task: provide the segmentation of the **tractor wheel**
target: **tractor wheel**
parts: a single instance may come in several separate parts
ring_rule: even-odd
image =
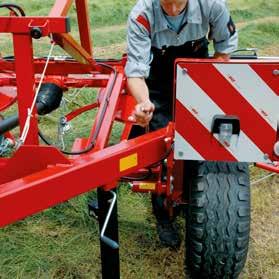
[[[186,256],[185,261],[186,271],[190,276],[190,278],[212,278],[216,279],[221,278],[237,278],[244,267],[247,255],[250,229],[250,190],[249,171],[248,164],[244,163],[210,162],[185,162],[186,166],[187,188],[189,203],[186,212]]]

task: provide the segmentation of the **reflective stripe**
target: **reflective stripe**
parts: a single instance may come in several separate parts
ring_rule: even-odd
[[[264,152],[270,152],[273,148],[273,139],[275,142],[275,130],[263,117],[254,106],[250,104],[235,87],[231,85],[225,77],[217,70],[215,66],[209,63],[193,63],[187,65],[189,75],[216,104],[228,115],[234,115],[239,117],[241,122],[241,128],[246,135]],[[233,76],[228,78],[234,80]]]
[[[193,117],[201,123],[207,130],[210,135],[211,135],[212,120],[215,115],[225,115],[226,113],[217,105],[215,98],[213,101],[207,94],[192,78],[188,73],[191,73],[191,71],[186,72],[178,65],[177,84],[177,99],[184,107],[184,109],[191,113]],[[243,161],[258,162],[265,161],[264,154],[254,142],[242,131],[241,131],[239,136],[236,135],[232,136],[230,147],[225,146],[226,150],[232,154],[239,161]],[[176,117],[176,129],[181,131],[181,126],[185,126],[187,122],[185,117],[189,117],[185,112],[184,115],[179,111],[178,111]],[[208,160],[217,159],[217,155],[208,152],[206,157],[204,153],[200,153]],[[186,126],[185,129],[187,134],[187,127],[189,127],[188,133],[193,133],[193,129],[197,129],[196,124],[192,121],[192,127]],[[213,145],[212,140],[209,140],[203,144],[207,145],[209,149],[214,149],[215,143]],[[196,159],[196,155],[194,151],[188,159]],[[199,133],[195,131],[197,136],[204,137],[204,132]],[[182,110],[178,102],[175,109]],[[195,144],[194,141],[198,139],[193,139],[192,141],[188,141],[191,145]],[[176,148],[181,150],[184,148],[176,144]],[[215,139],[219,142],[218,135],[214,135]],[[196,152],[201,152],[199,148],[196,148]],[[260,130],[258,130],[258,138],[260,134]],[[210,75],[213,81],[214,77]],[[187,146],[185,150],[189,150]]]
[[[175,147],[174,158],[177,160],[185,160],[189,159],[190,156],[192,160],[205,160],[198,151],[194,149],[192,145],[190,145],[176,130],[175,133]],[[182,147],[181,151],[180,148],[180,147]]]
[[[253,108],[257,110],[257,111],[274,130],[278,129],[277,128],[277,119],[273,117],[279,113],[279,99],[275,92],[270,89],[267,85],[248,64],[215,64],[214,66],[239,93],[244,98],[249,102]]]

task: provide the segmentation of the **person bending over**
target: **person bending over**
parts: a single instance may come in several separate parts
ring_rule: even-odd
[[[230,54],[237,49],[238,39],[236,28],[227,8],[224,0],[139,0],[133,8],[128,18],[127,49],[127,62],[125,68],[128,89],[137,101],[133,114],[129,117],[131,121],[135,122],[130,134],[130,139],[144,134],[146,125],[152,131],[165,127],[172,118],[173,85],[174,73],[174,59],[179,58],[208,58],[208,39],[212,40],[215,52],[213,58],[228,61]],[[163,205],[164,197],[152,195],[153,211],[157,221],[157,229],[161,243],[166,246],[179,248],[180,240],[176,224],[170,218]]]

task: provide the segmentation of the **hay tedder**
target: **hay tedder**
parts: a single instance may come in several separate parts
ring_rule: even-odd
[[[176,74],[175,83],[174,121],[164,128],[129,140],[129,134],[133,124],[128,119],[134,109],[135,101],[126,89],[126,79],[124,74],[125,56],[120,60],[95,60],[93,56],[87,5],[87,0],[75,0],[80,38],[80,44],[71,36],[69,19],[67,14],[72,4],[72,0],[57,0],[47,17],[28,17],[18,5],[0,4],[11,11],[10,16],[0,17],[0,33],[12,33],[14,56],[0,58],[0,108],[2,112],[17,102],[17,112],[13,115],[2,119],[0,123],[1,144],[0,175],[0,226],[3,227],[86,192],[97,189],[98,206],[90,205],[90,211],[97,215],[100,226],[102,269],[103,278],[120,278],[116,190],[118,181],[123,180],[129,181],[132,191],[154,193],[165,197],[164,203],[171,217],[176,207],[184,205],[186,220],[186,268],[193,278],[237,278],[244,265],[248,248],[250,224],[250,187],[248,162],[272,172],[279,172],[279,58],[261,58],[254,55],[236,55],[228,62],[219,62],[212,59],[201,60],[179,59],[175,63]],[[64,116],[59,126],[66,129],[70,121],[85,112],[97,109],[88,138],[76,138],[70,152],[55,146],[48,141],[38,125],[38,116],[48,114],[58,108],[68,89],[85,88],[98,92],[97,101],[78,108]],[[50,37],[50,54],[46,57],[33,57],[33,43],[43,37]],[[109,142],[114,122],[121,122],[123,128],[120,141],[112,146]],[[57,57],[50,55],[54,45],[58,45],[68,53],[67,57]],[[19,126],[19,136],[10,131]]]

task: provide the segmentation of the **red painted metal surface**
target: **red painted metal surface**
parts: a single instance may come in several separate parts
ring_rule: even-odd
[[[67,15],[68,12],[71,6],[73,1],[71,0],[56,0],[49,14],[50,17],[54,17],[57,16],[59,17]]]
[[[81,156],[77,159],[71,160],[71,165],[52,162],[48,167],[29,175],[11,181],[1,185],[0,190],[0,227],[16,221],[54,205],[93,189],[101,185],[108,184],[119,178],[145,166],[157,162],[163,155],[166,151],[165,136],[170,131],[166,128],[126,142],[122,142],[114,146],[106,148],[97,152]],[[120,170],[120,160],[132,154],[137,154],[138,162],[136,165],[123,171]],[[24,163],[26,156],[18,163]]]
[[[80,108],[74,111],[73,111],[65,116],[66,121],[70,121],[76,117],[82,114],[83,113],[96,108],[100,105],[97,103],[93,103],[95,104],[91,104]]]
[[[17,89],[14,87],[6,86],[2,86],[4,87],[0,87],[0,111],[2,111],[9,107],[10,106],[16,101],[17,97]]]
[[[51,33],[67,33],[69,30],[67,21],[67,17],[54,17],[50,18],[46,17],[0,17],[0,33],[22,33],[29,34],[33,27],[40,27],[42,32],[42,36],[47,36]]]
[[[262,169],[272,172],[279,173],[279,162],[275,162],[272,164],[267,164],[261,163],[257,163],[256,166]]]
[[[79,21],[81,45],[77,44],[67,32],[65,17],[72,1],[56,1],[49,18],[20,18],[13,20],[6,18],[1,20],[12,24],[10,30],[6,25],[0,31],[13,33],[21,31],[21,34],[13,34],[16,60],[10,59],[0,59],[0,85],[17,89],[19,119],[21,131],[25,123],[28,109],[33,101],[35,90],[47,59],[33,59],[32,46],[32,40],[29,32],[33,26],[42,27],[43,35],[54,33],[54,40],[78,60],[51,60],[47,69],[44,82],[51,82],[57,84],[65,90],[69,88],[100,88],[98,102],[80,108],[70,113],[66,117],[70,120],[84,112],[99,107],[96,118],[92,120],[92,130],[88,139],[77,139],[73,147],[73,151],[81,151],[94,141],[94,147],[84,154],[77,156],[66,156],[54,147],[39,145],[36,111],[32,113],[31,124],[27,139],[19,149],[9,159],[5,158],[0,159],[0,212],[0,226],[6,225],[85,192],[101,186],[108,190],[115,187],[117,181],[123,176],[149,165],[156,163],[164,157],[168,147],[165,141],[166,134],[171,138],[173,133],[172,125],[161,130],[143,136],[139,138],[127,141],[128,135],[132,125],[128,121],[128,117],[134,106],[134,102],[125,91],[126,80],[124,76],[125,59],[117,61],[106,61],[106,65],[97,65],[92,58],[89,24],[87,14],[86,1],[77,1],[77,8],[79,15]],[[124,130],[120,143],[108,148],[107,146],[114,120],[124,123]],[[134,157],[135,162],[129,163],[130,156]],[[157,190],[162,192],[162,186]],[[106,175],[109,168],[110,175]],[[27,165],[25,159],[29,158]],[[5,107],[9,102],[5,101]]]
[[[33,52],[32,43],[32,39],[30,35],[24,34],[13,34],[14,49],[14,53],[17,58],[15,64],[16,68],[17,86],[18,109],[20,117],[19,119],[20,125],[20,132],[22,133],[27,119],[29,108],[31,108],[32,102],[34,98],[35,94],[34,77]],[[38,145],[38,127],[36,117],[36,107],[34,110],[30,112],[33,116],[30,121],[30,125],[29,132],[27,135],[25,144],[33,145]],[[24,55],[21,54],[24,53]]]
[[[124,176],[141,176],[152,169],[152,179],[143,182],[136,181],[133,190],[146,192],[144,183],[152,182],[156,184],[154,192],[167,194],[168,200],[168,205],[172,207],[172,202],[183,202],[183,162],[174,163],[172,149],[174,134],[174,124],[170,123],[167,127],[131,140],[128,139],[132,124],[127,120],[134,107],[135,101],[127,92],[124,71],[126,60],[125,56],[121,60],[104,61],[105,65],[98,64],[92,57],[92,48],[86,0],[76,1],[81,44],[77,43],[68,32],[68,24],[66,16],[73,1],[67,0],[57,0],[48,17],[0,17],[0,32],[9,32],[13,34],[16,59],[0,59],[0,92],[7,88],[12,92],[17,91],[19,120],[21,132],[26,121],[27,109],[31,106],[35,90],[46,62],[45,58],[33,58],[30,30],[34,27],[41,27],[44,37],[53,32],[55,41],[74,58],[67,59],[51,59],[47,68],[44,82],[53,82],[65,90],[72,88],[99,88],[97,103],[86,105],[66,115],[68,121],[86,111],[99,108],[97,114],[93,120],[89,138],[76,138],[72,147],[72,151],[82,151],[92,145],[84,154],[67,156],[54,147],[41,145],[38,140],[38,129],[36,111],[32,112],[31,126],[25,143],[9,158],[0,158],[0,227],[2,227],[83,193],[99,187],[109,190],[116,187],[116,183]],[[115,121],[121,122],[123,126],[120,142],[108,148],[112,127]],[[7,100],[5,94],[0,95],[0,108],[4,109],[14,102],[16,97],[13,93]],[[189,134],[186,128],[180,132],[190,137],[198,145],[203,145],[198,139],[203,130],[203,126],[193,134]],[[162,160],[167,165],[167,177],[162,182]],[[219,160],[233,160],[233,158],[219,150]],[[269,170],[278,172],[278,166]],[[271,87],[278,86],[272,81]],[[262,71],[260,66],[254,71]],[[271,167],[264,165],[258,165],[264,168]],[[5,136],[13,138],[8,132]],[[204,145],[204,152],[209,152]],[[173,173],[176,178],[172,179]]]
[[[86,0],[75,0],[76,6],[78,20],[78,24],[80,37],[81,46],[92,56],[93,56],[93,52],[91,38],[90,29],[90,25],[88,13],[88,1]]]

